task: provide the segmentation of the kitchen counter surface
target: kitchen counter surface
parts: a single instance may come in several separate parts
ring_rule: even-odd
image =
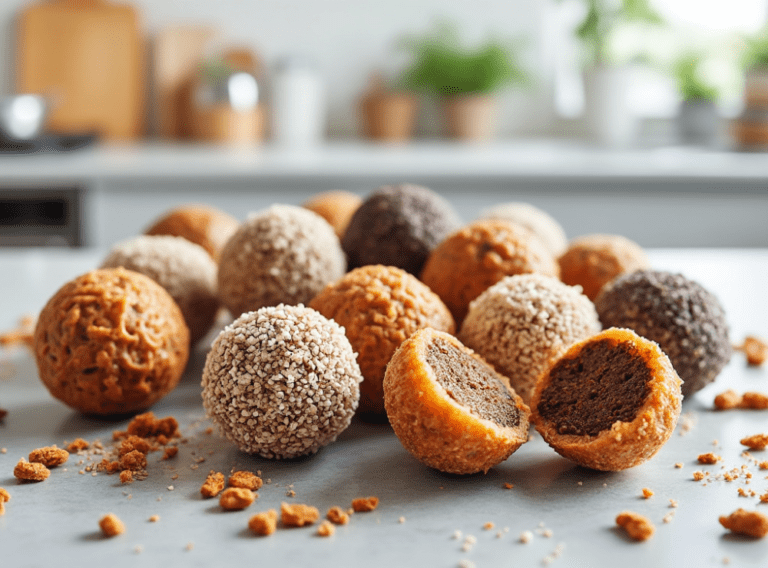
[[[0,522],[3,564],[18,566],[71,565],[95,558],[114,567],[219,566],[255,563],[266,566],[457,566],[468,560],[478,567],[541,566],[549,560],[552,566],[633,567],[722,566],[764,566],[768,560],[768,539],[754,540],[730,535],[718,524],[718,516],[742,507],[767,511],[757,497],[738,497],[738,488],[761,495],[768,491],[767,474],[741,455],[740,437],[765,431],[765,411],[712,412],[712,398],[724,389],[767,391],[768,368],[748,368],[738,352],[715,383],[685,401],[678,429],[653,460],[620,473],[600,473],[578,467],[554,453],[536,434],[513,457],[481,476],[445,476],[420,465],[404,450],[387,426],[356,422],[334,443],[308,459],[275,462],[242,454],[216,434],[207,434],[198,387],[206,349],[197,349],[180,387],[152,409],[159,416],[176,415],[188,440],[171,462],[150,454],[149,478],[122,487],[115,476],[80,474],[77,455],[40,484],[17,484],[11,475],[15,463],[32,449],[77,438],[109,440],[112,430],[125,428],[127,421],[84,418],[50,397],[38,381],[32,357],[24,348],[0,350],[0,406],[10,411],[0,429],[0,484],[13,495]],[[715,292],[726,309],[734,342],[748,333],[768,336],[768,249],[658,249],[649,251],[655,268],[679,271]],[[21,315],[35,313],[62,283],[98,264],[104,250],[0,250],[0,329],[12,328]],[[348,506],[353,497],[376,495],[382,500],[376,512],[355,515],[329,539],[316,537],[314,528],[280,529],[270,538],[255,538],[245,528],[250,515],[288,501],[316,505],[323,513],[332,505]],[[233,468],[259,470],[269,482],[259,492],[261,497],[247,511],[222,513],[215,501],[202,500],[198,489],[210,468],[227,473]],[[614,528],[614,517],[624,509],[646,514],[656,526],[656,536],[644,543],[633,543]],[[693,482],[692,475],[697,469],[718,473],[745,465],[753,475],[751,480]],[[109,511],[118,515],[128,527],[124,535],[111,539],[101,538],[96,521]],[[699,454],[712,451],[723,456],[721,464],[703,467],[695,462]],[[529,545],[518,541],[523,530],[535,533]],[[469,534],[477,541],[468,551],[461,551]],[[656,493],[648,500],[640,498],[645,486]],[[147,521],[155,513],[161,518],[156,524]],[[764,451],[753,455],[762,462]]]

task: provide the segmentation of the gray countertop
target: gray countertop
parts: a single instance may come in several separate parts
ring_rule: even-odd
[[[768,491],[767,473],[750,464],[753,479],[704,484],[692,481],[694,470],[721,471],[721,465],[699,466],[695,457],[710,450],[722,455],[725,469],[742,467],[740,437],[764,431],[766,412],[751,411],[712,412],[713,395],[726,389],[767,391],[768,368],[749,369],[737,353],[716,382],[684,402],[684,423],[655,458],[643,465],[621,473],[600,473],[581,468],[555,454],[538,435],[487,475],[449,476],[425,468],[405,451],[387,426],[355,422],[335,443],[308,458],[280,463],[242,454],[216,434],[208,434],[198,391],[205,348],[196,351],[180,387],[152,409],[158,416],[175,415],[188,439],[174,460],[160,462],[158,454],[150,454],[149,479],[121,487],[116,476],[79,474],[76,455],[40,484],[18,485],[11,475],[16,462],[34,448],[80,437],[108,440],[113,430],[123,429],[128,421],[85,418],[51,398],[39,382],[31,356],[22,348],[0,351],[0,406],[10,411],[0,430],[0,484],[13,495],[0,522],[3,565],[22,566],[70,565],[89,561],[106,562],[111,566],[217,566],[255,564],[267,566],[456,566],[465,559],[479,567],[538,566],[562,544],[551,566],[643,567],[720,566],[727,557],[734,566],[765,566],[768,561],[768,539],[757,541],[728,535],[717,519],[739,507],[763,510],[756,497],[738,497],[737,488],[753,489],[759,495]],[[768,337],[768,250],[659,249],[650,251],[654,267],[681,272],[715,292],[727,311],[734,342],[751,332]],[[19,316],[35,313],[62,283],[96,265],[104,251],[13,251],[0,251],[0,329],[13,328]],[[280,529],[270,538],[253,538],[245,527],[251,515],[286,501],[313,504],[323,512],[333,505],[348,506],[354,497],[376,495],[382,500],[376,512],[355,515],[329,539],[316,537],[314,528]],[[215,502],[200,499],[199,487],[210,468],[228,473],[232,468],[258,470],[271,481],[259,491],[260,497],[247,511],[222,513]],[[632,543],[614,528],[614,517],[624,509],[646,514],[656,526],[656,536],[644,543]],[[112,511],[126,523],[127,533],[111,540],[99,536],[97,519]],[[535,534],[530,544],[519,543],[519,534],[529,530]],[[461,550],[467,534],[477,541],[468,553]],[[640,498],[644,486],[656,493],[648,500]],[[491,531],[482,529],[487,521],[496,525]],[[463,533],[460,540],[451,539],[457,529]],[[661,520],[673,511],[669,524]],[[147,522],[156,513],[160,522]],[[291,487],[297,495],[285,496]]]

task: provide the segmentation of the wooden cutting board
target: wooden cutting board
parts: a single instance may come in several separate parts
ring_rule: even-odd
[[[97,132],[107,139],[131,139],[139,137],[144,132],[145,112],[145,88],[144,47],[139,28],[137,11],[131,6],[111,4],[103,0],[54,0],[25,8],[19,16],[17,39],[17,92],[34,93],[45,95],[52,105],[47,125],[50,130],[63,133]]]

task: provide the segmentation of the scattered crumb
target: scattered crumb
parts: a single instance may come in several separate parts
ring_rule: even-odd
[[[3,516],[5,512],[5,508],[4,503],[10,501],[11,496],[5,488],[0,487],[0,516]]]
[[[744,352],[746,356],[748,365],[753,366],[761,366],[768,358],[768,343],[759,337],[753,336],[746,336],[743,345],[735,347],[739,350]]]
[[[768,516],[756,511],[747,511],[741,508],[727,516],[719,516],[719,522],[723,527],[735,533],[741,534],[755,538],[762,538],[768,534]]]
[[[514,484],[507,482],[506,481],[503,485],[504,488],[507,489],[512,489],[514,488]]]
[[[262,479],[251,472],[247,471],[236,471],[229,476],[228,481],[229,487],[242,488],[248,489],[252,491],[256,491],[262,487],[263,483]]]
[[[170,459],[174,457],[178,454],[178,447],[176,446],[168,446],[164,449],[164,453],[161,459],[166,460]]]
[[[15,467],[13,473],[16,478],[20,481],[40,482],[48,478],[50,474],[50,470],[45,465],[38,463],[29,463],[23,457]]]
[[[76,453],[82,450],[88,449],[89,445],[90,445],[87,441],[82,438],[77,438],[66,446],[66,450],[71,453]]]
[[[685,413],[680,418],[680,435],[682,436],[688,433],[694,428],[695,424],[695,416],[691,413]]]
[[[379,503],[379,499],[374,496],[366,498],[359,498],[353,499],[352,504],[352,509],[356,512],[368,512],[372,511],[376,509]]]
[[[275,532],[277,524],[277,513],[275,509],[270,509],[270,510],[253,515],[248,522],[249,529],[255,534],[259,536],[267,536],[272,534]]]
[[[700,481],[705,478],[705,473],[701,471],[695,471],[693,474],[693,479],[696,481]]]
[[[406,522],[406,518],[404,516],[400,516],[398,519],[398,523],[402,524]]]
[[[483,527],[484,530],[492,530],[495,526],[495,524],[494,523],[489,521],[484,524]]]
[[[476,567],[475,563],[470,560],[466,559],[461,559],[458,564],[458,568],[476,568]]]
[[[761,503],[768,503],[768,493],[766,493],[762,495],[761,494],[759,498]]]
[[[219,472],[215,472],[211,471],[200,489],[201,494],[205,498],[212,498],[217,496],[224,488],[224,475]]]
[[[670,503],[669,507],[672,508],[677,508],[678,506],[678,501],[674,499],[669,499],[669,503]]]
[[[144,549],[142,545],[136,545],[134,548],[134,553],[139,554],[141,554],[142,553]]]
[[[665,524],[669,524],[672,520],[675,514],[675,513],[674,509],[673,511],[669,511],[662,519],[662,520]]]
[[[4,448],[0,448],[0,454],[6,454],[7,452],[7,448],[3,447]]]
[[[64,463],[68,460],[69,454],[66,450],[53,446],[34,449],[29,455],[29,462],[34,463],[39,463],[49,468],[58,466]]]
[[[525,531],[520,534],[519,539],[521,543],[526,544],[532,541],[534,536],[532,532],[530,531]]]
[[[451,538],[454,540],[460,540],[462,537],[462,532],[459,530],[457,530],[452,533]]]
[[[168,491],[174,491],[175,488],[174,485],[169,485],[167,488]]]
[[[716,454],[710,452],[708,453],[700,454],[697,459],[699,464],[712,465],[722,460],[722,457]]]
[[[119,478],[121,483],[125,484],[132,483],[134,479],[133,478],[133,472],[130,470],[124,470],[120,472]]]
[[[579,486],[583,486],[583,482],[582,481],[578,481],[577,484]]]
[[[332,523],[327,520],[323,520],[318,527],[317,531],[317,535],[323,537],[328,537],[332,536],[335,532],[335,527]]]
[[[207,435],[211,435],[213,433],[213,429],[212,427],[208,427],[207,429],[206,427],[205,434]]]
[[[564,543],[559,543],[555,548],[552,553],[543,559],[542,562],[544,565],[548,565],[561,556],[565,548]]]
[[[551,538],[553,535],[553,531],[550,529],[544,529],[543,531],[542,529],[541,535],[546,538]]]
[[[674,464],[674,467],[677,469],[681,469],[685,466],[684,465],[682,462],[678,462]]]
[[[743,396],[740,408],[755,410],[764,410],[768,409],[768,395],[757,392],[745,392]]]
[[[326,519],[330,521],[335,524],[344,525],[349,522],[349,515],[345,512],[338,506],[334,506],[329,509],[326,515]]]
[[[619,514],[616,518],[616,524],[624,529],[627,534],[633,539],[639,541],[643,541],[648,539],[654,534],[655,528],[649,519],[637,513],[626,511]]]
[[[717,395],[714,400],[714,407],[718,410],[727,410],[735,408],[738,408],[742,401],[742,397],[738,393],[731,389]]]
[[[99,520],[99,526],[105,537],[113,537],[125,533],[125,526],[119,518],[111,512]]]
[[[319,518],[319,512],[317,508],[303,504],[291,504],[283,502],[281,505],[281,522],[287,527],[300,527],[312,524]]]
[[[192,551],[194,548],[194,543],[192,542],[190,542],[185,546],[185,550],[188,551]]]
[[[231,487],[226,489],[221,493],[219,501],[220,506],[225,510],[241,510],[250,506],[256,499],[258,495],[249,489],[237,487]]]
[[[752,450],[764,450],[768,444],[768,434],[757,434],[740,439],[740,443],[746,446]]]
[[[156,514],[151,516],[150,516],[148,520],[149,522],[154,523],[158,522],[160,520],[160,516]]]
[[[642,494],[643,498],[648,499],[654,495],[654,493],[651,489],[647,488],[643,488],[642,490]]]
[[[290,490],[286,491],[286,496],[289,497],[295,497],[296,495],[295,491],[292,489],[288,489]]]

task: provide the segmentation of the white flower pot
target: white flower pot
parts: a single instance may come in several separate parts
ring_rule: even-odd
[[[596,66],[586,70],[584,74],[585,109],[584,119],[588,136],[598,144],[614,147],[629,147],[635,140],[638,123],[637,118],[631,110],[629,102],[629,93],[631,86],[631,71],[628,67]]]

